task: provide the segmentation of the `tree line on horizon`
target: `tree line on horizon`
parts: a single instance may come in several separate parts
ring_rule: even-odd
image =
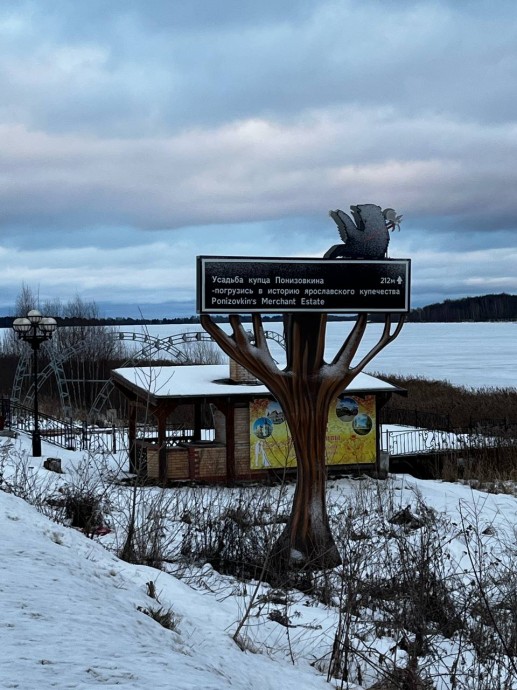
[[[502,293],[456,299],[447,299],[440,303],[436,303],[410,310],[407,321],[412,322],[514,321],[517,321],[517,295]],[[103,318],[98,315],[62,315],[46,313],[56,317],[59,326],[121,326],[179,324],[198,324],[200,320],[198,315],[175,317],[153,318],[111,317]],[[15,316],[0,316],[0,328],[11,328]],[[328,321],[347,321],[353,319],[353,315],[335,315],[329,314]],[[264,322],[277,322],[282,320],[282,315],[269,315],[263,314]],[[220,323],[229,321],[227,316],[213,315],[213,320]],[[247,322],[251,320],[250,315],[242,315],[242,321]],[[372,315],[371,321],[381,320],[379,315]]]
[[[517,296],[503,293],[456,299],[448,299],[441,303],[437,303],[411,310],[407,321],[414,322],[430,322],[495,321],[517,321]]]

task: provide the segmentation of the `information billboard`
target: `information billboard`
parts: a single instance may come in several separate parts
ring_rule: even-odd
[[[198,260],[197,312],[203,314],[256,312],[260,313],[313,312],[342,313],[375,312],[405,313],[409,311],[410,275],[410,259],[367,260],[218,257],[200,256]]]
[[[376,401],[374,395],[356,396],[343,393],[330,408],[326,434],[326,465],[371,464],[376,463],[377,449]],[[296,459],[292,439],[281,408],[275,400],[258,398],[252,401],[249,406],[250,414],[250,469],[255,470],[273,468],[296,467]]]

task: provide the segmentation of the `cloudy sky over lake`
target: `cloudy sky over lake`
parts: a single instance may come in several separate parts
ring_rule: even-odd
[[[41,300],[79,296],[98,302],[104,315],[170,316],[194,312],[196,255],[320,256],[340,239],[327,211],[364,202],[393,207],[404,216],[401,232],[392,233],[389,256],[413,259],[413,306],[461,296],[499,292],[517,293],[517,7],[514,0],[281,0],[87,0],[3,0],[0,9],[0,312],[11,313],[22,282],[38,291]]]

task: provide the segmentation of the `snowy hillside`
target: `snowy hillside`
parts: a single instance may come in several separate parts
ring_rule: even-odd
[[[275,690],[280,686],[289,690],[327,687],[322,676],[305,664],[294,666],[274,661],[266,655],[243,653],[231,639],[229,629],[234,622],[235,609],[232,605],[196,591],[169,575],[150,568],[126,564],[77,531],[53,523],[19,498],[0,492],[0,520],[2,525],[0,586],[2,618],[0,638],[0,687],[31,690],[53,688],[65,689],[121,686],[127,689],[162,688],[181,690],[205,689],[210,690],[242,689]],[[171,607],[174,613],[175,631],[166,629],[142,611]],[[160,603],[148,596],[146,584],[149,580],[155,583]]]
[[[120,545],[120,513],[131,499],[127,489],[109,485],[111,507],[105,517],[111,533],[91,539],[80,531],[51,520],[8,489],[26,487],[28,497],[59,496],[62,489],[82,480],[89,459],[42,444],[44,456],[59,454],[65,471],[62,476],[42,469],[42,459],[29,457],[30,438],[21,437],[15,441],[0,437],[1,470],[0,519],[2,527],[0,584],[1,616],[0,633],[0,687],[28,690],[110,687],[188,690],[297,690],[336,687],[352,690],[380,689],[379,679],[392,677],[415,661],[419,672],[438,690],[514,690],[517,686],[514,642],[517,634],[517,578],[513,576],[516,555],[517,499],[513,494],[488,494],[463,485],[393,476],[386,481],[341,479],[329,482],[328,491],[336,537],[345,565],[311,592],[261,585],[242,635],[244,651],[232,638],[254,591],[254,582],[219,574],[209,565],[198,563],[177,571],[183,579],[154,568],[126,563],[113,554]],[[184,514],[184,506],[201,521],[221,496],[232,496],[232,490],[193,488],[167,490],[149,489],[153,496],[167,495]],[[415,623],[415,603],[422,602],[422,590],[435,607]],[[173,524],[173,503],[168,503],[161,538]],[[337,641],[341,650],[336,673],[328,674]],[[174,529],[188,529],[188,521],[183,516]],[[344,585],[332,590],[332,576]],[[489,613],[497,615],[498,628],[492,625]],[[153,518],[147,503],[145,520]],[[116,457],[105,462],[116,468]],[[255,486],[247,496],[261,493]]]

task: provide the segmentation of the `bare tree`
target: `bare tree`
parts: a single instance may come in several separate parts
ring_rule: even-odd
[[[253,340],[249,338],[238,315],[229,316],[233,335],[228,335],[207,315],[201,316],[201,324],[227,354],[253,374],[266,385],[282,407],[292,436],[297,459],[297,482],[290,518],[274,549],[274,560],[280,570],[295,566],[317,568],[332,567],[340,563],[340,557],[332,536],[327,513],[325,489],[326,477],[325,452],[325,434],[330,406],[336,397],[373,358],[399,334],[405,319],[405,315],[400,315],[392,331],[392,314],[385,314],[383,331],[378,341],[357,364],[351,366],[367,326],[368,314],[360,314],[344,343],[331,362],[325,362],[324,355],[327,315],[312,313],[287,314],[284,321],[287,356],[287,367],[283,370],[279,369],[269,351],[260,314],[252,314]]]
[[[108,378],[112,362],[125,359],[125,352],[117,331],[113,327],[95,325],[95,321],[100,317],[96,302],[86,301],[77,295],[66,302],[59,299],[47,300],[41,307],[38,293],[26,284],[22,284],[20,292],[16,299],[15,312],[17,316],[24,316],[32,309],[38,308],[47,316],[61,318],[78,319],[75,326],[61,326],[55,333],[53,338],[42,345],[40,358],[43,369],[50,361],[58,362],[67,378],[71,406],[77,410],[88,409],[97,394],[99,384]],[[27,344],[18,339],[17,334],[11,329],[7,329],[0,344],[0,354],[4,359],[4,371],[7,365],[4,358],[11,357],[10,365],[13,377],[18,358],[31,352]],[[51,379],[44,389],[51,400],[56,393]]]
[[[39,300],[39,296],[27,283],[22,283],[19,294],[17,296],[14,309],[15,316],[19,317],[23,317],[27,315],[30,310],[38,308]],[[27,349],[27,345],[19,339],[17,334],[13,329],[9,328],[4,331],[0,348],[2,356],[14,355],[18,356]]]

